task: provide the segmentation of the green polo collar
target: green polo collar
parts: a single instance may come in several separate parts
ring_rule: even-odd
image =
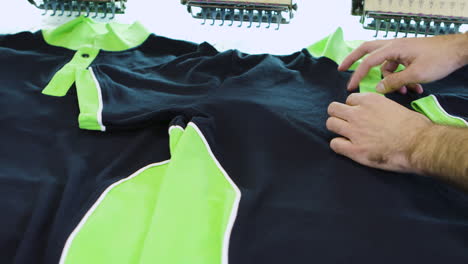
[[[50,45],[62,47],[73,50],[77,50],[83,47],[90,47],[101,50],[110,51],[122,51],[136,47],[140,45],[147,39],[150,34],[138,21],[130,25],[122,24],[113,22],[109,23],[98,23],[89,18],[81,16],[56,28],[43,30],[42,33],[45,41]]]

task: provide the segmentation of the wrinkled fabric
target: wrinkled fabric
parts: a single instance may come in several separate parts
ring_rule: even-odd
[[[148,164],[169,159],[167,128],[175,120],[193,121],[201,129],[216,157],[242,193],[239,209],[230,240],[229,263],[468,263],[468,196],[457,189],[437,179],[415,175],[387,172],[362,166],[329,150],[329,142],[335,135],[326,129],[327,107],[333,101],[344,102],[348,94],[345,87],[351,72],[338,72],[336,63],[326,57],[314,58],[305,50],[283,56],[266,54],[252,55],[233,50],[218,52],[208,43],[196,44],[151,35],[141,46],[122,52],[101,52],[91,65],[101,88],[103,104],[102,120],[107,132],[79,130],[77,122],[79,101],[73,86],[65,97],[53,97],[40,94],[50,79],[73,56],[74,51],[47,45],[39,33],[22,33],[0,37],[0,112],[2,144],[0,151],[0,210],[5,212],[0,229],[0,263],[57,263],[67,237],[105,188]],[[467,88],[466,76],[467,68],[463,69],[439,82],[425,86],[426,90],[436,93],[453,93],[462,99]],[[407,107],[412,100],[421,97],[413,94],[405,96],[396,94],[389,97]],[[463,112],[463,104],[453,104],[454,111]]]

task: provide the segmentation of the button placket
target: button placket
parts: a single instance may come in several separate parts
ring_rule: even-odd
[[[54,96],[64,96],[76,80],[76,73],[80,71],[85,70],[90,66],[97,56],[100,50],[92,47],[83,47],[78,49],[73,58],[56,73],[55,74],[52,79],[43,91],[43,94]]]

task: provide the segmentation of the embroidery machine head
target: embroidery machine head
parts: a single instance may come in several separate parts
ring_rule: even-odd
[[[100,18],[107,18],[111,19],[114,18],[115,14],[121,14],[125,12],[125,4],[126,0],[27,0],[32,4],[37,7],[44,10],[43,16],[44,15],[51,11],[50,16],[63,16],[65,15],[69,17],[73,15],[78,16],[85,15],[83,16],[95,18],[100,14]]]
[[[352,0],[352,15],[361,17],[360,21],[365,29],[375,30],[374,37],[378,37],[380,31],[384,32],[383,38],[387,38],[390,32],[394,32],[393,37],[398,37],[399,33],[406,37],[410,34],[427,36],[433,35],[459,33],[462,28],[468,24],[468,0]],[[215,25],[218,19],[220,26],[224,25],[233,26],[235,21],[239,22],[237,26],[241,27],[246,21],[248,29],[255,23],[258,28],[265,24],[265,28],[270,28],[271,24],[277,24],[276,30],[283,24],[288,24],[294,16],[294,12],[298,10],[295,0],[179,0],[181,4],[186,5],[188,12],[195,18],[203,20],[202,24]],[[82,15],[87,16],[112,19],[116,14],[124,13],[126,0],[27,0],[32,4],[53,16],[78,16]]]
[[[383,36],[385,38],[389,36],[389,31],[394,32],[393,37],[397,37],[400,32],[405,38],[410,34],[414,34],[414,36],[422,35],[426,36],[431,35],[448,34],[459,33],[462,26],[468,24],[468,0],[402,0],[352,0],[352,15],[361,16],[360,21],[365,29],[375,30],[375,37],[378,37],[379,31],[385,32]]]
[[[228,26],[232,26],[235,20],[239,22],[238,27],[242,27],[244,21],[248,23],[247,28],[251,28],[253,23],[257,23],[257,28],[261,27],[262,23],[267,23],[266,28],[270,28],[271,24],[273,23],[277,24],[276,30],[278,30],[281,24],[288,24],[294,16],[294,13],[297,9],[297,4],[292,1],[294,0],[181,0],[181,3],[187,6],[187,10],[194,18],[203,19],[202,24],[205,24],[207,19],[212,20],[211,25],[215,25],[216,20],[221,20],[220,26],[224,25],[225,21],[229,21]]]
[[[272,22],[277,24],[276,29],[279,29],[280,24],[288,24],[294,15],[293,12],[297,10],[297,4],[293,3],[294,0],[180,0],[181,4],[186,5],[188,11],[194,18],[203,19],[203,24],[205,24],[207,19],[212,19],[210,25],[214,25],[216,20],[221,20],[222,26],[226,20],[230,21],[229,26],[233,25],[234,21],[240,21],[239,28],[245,22],[249,23],[248,28],[252,27],[252,23],[258,23],[257,27],[260,27],[262,23],[266,23],[266,28],[270,28]],[[27,0],[32,4],[39,8],[44,10],[43,16],[50,12],[50,16],[90,16],[95,19],[100,14],[100,18],[114,18],[115,14],[120,14],[125,12],[125,4],[127,0]]]

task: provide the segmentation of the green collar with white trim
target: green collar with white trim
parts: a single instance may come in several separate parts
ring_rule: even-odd
[[[62,25],[53,29],[42,30],[43,38],[49,45],[62,47],[73,50],[77,50],[83,47],[91,47],[99,50],[112,51],[122,51],[136,47],[142,44],[149,36],[150,32],[138,22],[136,22],[130,25],[113,22],[111,23],[98,23],[89,18],[81,16]]]

